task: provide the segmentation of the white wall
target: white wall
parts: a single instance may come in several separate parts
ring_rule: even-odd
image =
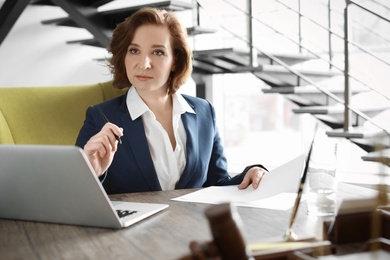
[[[43,6],[28,6],[19,18],[3,42],[0,46],[0,87],[25,86],[61,86],[66,85],[89,84],[111,80],[111,75],[104,61],[99,61],[95,60],[107,57],[108,53],[104,48],[99,48],[75,44],[67,44],[66,41],[91,38],[90,33],[83,29],[40,24],[42,20],[52,19],[67,16],[63,10],[57,7]]]

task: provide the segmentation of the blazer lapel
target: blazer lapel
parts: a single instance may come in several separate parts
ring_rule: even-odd
[[[150,187],[151,190],[161,190],[161,187],[157,177],[147,142],[144,128],[142,118],[140,117],[133,121],[130,116],[126,104],[126,99],[124,99],[121,108],[123,112],[121,116],[122,125],[124,130],[124,140],[128,142],[128,144],[133,154],[139,168],[143,176]]]
[[[185,188],[188,183],[191,179],[194,174],[195,174],[197,166],[199,162],[199,155],[198,134],[197,119],[196,114],[188,113],[183,113],[182,118],[183,124],[185,128],[187,136],[186,154],[187,163],[186,161],[186,166],[180,179],[176,185],[176,188],[180,189],[181,188]]]

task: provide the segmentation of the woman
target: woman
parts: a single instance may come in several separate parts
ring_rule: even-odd
[[[113,76],[113,87],[120,89],[129,88],[125,95],[88,108],[84,124],[80,131],[76,144],[83,148],[93,168],[102,181],[107,194],[203,187],[213,185],[238,185],[241,190],[252,184],[256,189],[266,169],[259,165],[247,167],[243,173],[231,178],[227,171],[227,165],[216,124],[214,107],[206,100],[177,93],[178,89],[183,85],[192,72],[191,53],[187,40],[187,34],[174,13],[152,8],[143,8],[115,27],[109,49],[111,53],[110,66]],[[111,122],[107,124],[101,115],[101,110]]]

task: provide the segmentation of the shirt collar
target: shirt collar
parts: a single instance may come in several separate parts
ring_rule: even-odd
[[[127,94],[126,102],[130,115],[132,119],[133,120],[137,119],[140,116],[146,112],[150,110],[141,98],[134,87],[130,87],[130,88]]]
[[[150,110],[139,95],[135,88],[136,87],[130,87],[130,88],[127,94],[126,101],[127,106],[132,120],[134,120],[141,116],[145,113]],[[176,94],[173,94],[173,105],[174,113],[178,113],[182,114],[186,112],[195,114],[195,112],[185,99],[184,99],[182,95],[178,93],[174,93]]]
[[[182,95],[176,92],[177,93],[173,94],[173,104],[174,114],[176,110],[179,114],[182,114],[186,112],[195,114],[195,112],[193,109],[183,97]]]

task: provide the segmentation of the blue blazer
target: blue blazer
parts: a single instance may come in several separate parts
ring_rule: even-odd
[[[150,153],[145,134],[143,122],[141,117],[133,121],[130,116],[126,103],[126,94],[116,98],[88,108],[86,114],[86,118],[76,141],[76,145],[82,148],[92,136],[99,132],[105,123],[96,107],[100,108],[111,122],[124,129],[122,144],[118,144],[118,149],[104,179],[103,186],[108,194],[153,191],[160,191],[161,189]],[[204,187],[214,185],[238,185],[243,181],[244,173],[231,178],[227,171],[227,163],[216,124],[214,107],[208,101],[195,97],[182,95],[197,114],[189,113],[182,114],[182,120],[187,134],[186,155],[186,166],[175,188],[179,189]]]

